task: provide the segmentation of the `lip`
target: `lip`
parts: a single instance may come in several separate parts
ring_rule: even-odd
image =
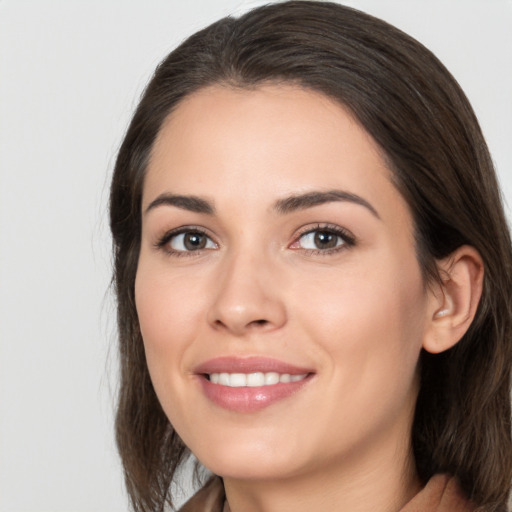
[[[219,357],[200,364],[193,370],[199,381],[203,392],[208,399],[218,406],[231,411],[244,413],[257,412],[275,403],[290,397],[298,392],[309,383],[314,373],[310,368],[300,367],[276,359],[261,357],[249,357],[245,358],[233,357]],[[266,386],[250,387],[230,387],[212,383],[206,378],[206,374],[223,373],[252,373],[259,372],[266,373],[271,372],[284,373],[292,375],[308,375],[303,380]]]
[[[206,361],[197,366],[194,370],[195,374],[228,373],[240,373],[269,372],[288,373],[292,375],[299,375],[312,373],[312,369],[310,368],[296,366],[277,359],[262,357],[228,357],[220,357]]]

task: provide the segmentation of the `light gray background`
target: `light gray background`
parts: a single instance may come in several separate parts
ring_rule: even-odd
[[[236,0],[140,1],[0,0],[0,512],[121,511],[127,509],[120,467],[113,444],[112,407],[116,383],[115,324],[112,301],[108,293],[110,261],[106,205],[109,177],[117,148],[137,98],[157,62],[185,36],[224,15],[261,3]],[[355,0],[344,2],[383,18],[421,40],[439,56],[463,86],[474,106],[488,140],[507,198],[512,198],[512,0]]]

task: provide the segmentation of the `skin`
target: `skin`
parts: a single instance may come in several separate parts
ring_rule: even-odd
[[[231,512],[337,510],[366,511],[397,511],[419,490],[410,445],[410,430],[418,386],[417,362],[423,345],[442,338],[432,336],[432,325],[442,304],[442,295],[424,284],[415,251],[412,219],[407,204],[394,185],[376,144],[344,107],[315,92],[288,85],[266,85],[256,89],[241,90],[218,86],[203,89],[184,100],[167,119],[155,143],[144,186],[142,242],[135,289],[136,303],[151,378],[166,415],[189,448],[206,467],[223,477]],[[300,391],[255,413],[233,412],[215,405],[204,394],[193,369],[208,359],[223,356],[265,356],[312,369],[313,375]],[[294,195],[335,189],[357,195],[371,206],[349,201],[333,201],[284,213],[276,211],[275,202]],[[146,209],[163,194],[196,195],[208,201],[215,207],[215,214],[193,212],[175,205],[162,204]],[[317,249],[303,233],[327,225],[347,231],[353,240],[336,238],[337,250]],[[158,245],[167,232],[182,227],[199,228],[208,235],[205,249],[185,252],[178,236]],[[443,313],[439,322],[449,323],[450,314]]]

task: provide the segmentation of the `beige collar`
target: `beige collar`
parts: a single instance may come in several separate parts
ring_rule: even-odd
[[[398,512],[472,512],[477,508],[463,496],[455,478],[442,474],[432,477],[424,488],[409,502]],[[212,477],[178,512],[230,512],[229,505],[225,499],[224,489],[221,478]]]

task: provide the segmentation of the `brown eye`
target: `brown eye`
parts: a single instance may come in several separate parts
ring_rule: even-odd
[[[203,233],[195,231],[190,231],[177,234],[172,237],[169,243],[171,250],[179,252],[191,252],[206,249],[213,249],[217,247],[215,243],[206,235]]]
[[[329,230],[315,230],[304,234],[300,237],[299,242],[300,248],[308,250],[326,250],[335,248],[346,244],[347,242],[341,235]]]
[[[336,247],[338,244],[338,235],[331,233],[323,231],[317,231],[314,235],[314,243],[317,248],[322,249],[327,249]]]
[[[205,248],[206,244],[206,238],[204,235],[197,233],[184,233],[184,245],[186,249],[191,251]]]

